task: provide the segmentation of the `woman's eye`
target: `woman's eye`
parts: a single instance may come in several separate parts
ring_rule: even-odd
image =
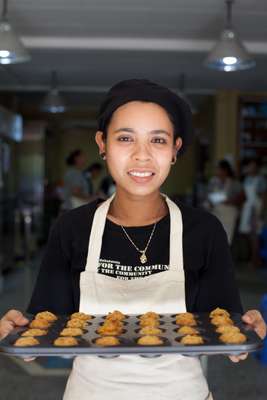
[[[118,142],[119,141],[127,142],[132,140],[131,137],[127,136],[121,136],[118,138]]]
[[[157,138],[159,137],[155,138],[152,139],[153,143],[166,144],[167,143],[166,139],[162,138]]]

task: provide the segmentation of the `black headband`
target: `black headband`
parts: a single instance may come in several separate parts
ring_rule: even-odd
[[[174,130],[175,138],[181,137],[183,141],[183,145],[180,153],[183,153],[189,143],[192,135],[192,114],[189,105],[180,97],[168,89],[164,87],[145,79],[132,79],[119,82],[110,89],[100,107],[98,119],[98,130],[105,132],[112,116],[115,110],[124,104],[133,101],[139,101],[152,102],[158,104],[166,110],[174,126]]]

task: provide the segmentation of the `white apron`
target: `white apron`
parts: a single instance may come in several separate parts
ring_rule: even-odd
[[[72,372],[69,378],[63,400],[105,400],[109,399],[124,400],[192,400],[204,400],[209,398],[209,390],[198,358],[175,355],[163,355],[157,358],[145,358],[138,355],[122,355],[116,358],[103,358],[95,356],[80,356],[75,359]],[[176,204],[166,197],[166,201],[170,212],[170,266],[168,271],[163,272],[142,278],[130,280],[122,280],[100,274],[97,271],[99,261],[106,218],[110,204],[114,195],[98,207],[95,213],[90,236],[86,267],[80,278],[80,311],[91,314],[105,314],[116,309],[126,314],[144,313],[150,311],[154,311],[158,313],[177,313],[186,311],[185,298],[185,285],[183,263],[182,232],[182,220],[180,211]]]

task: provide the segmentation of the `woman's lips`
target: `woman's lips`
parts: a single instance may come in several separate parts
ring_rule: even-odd
[[[138,171],[132,170],[128,172],[128,174],[132,180],[136,182],[137,183],[146,183],[152,180],[155,173],[151,171]]]

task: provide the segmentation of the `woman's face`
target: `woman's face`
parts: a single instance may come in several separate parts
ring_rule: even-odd
[[[117,190],[122,190],[133,195],[143,196],[151,194],[159,189],[169,173],[172,160],[183,143],[179,137],[174,144],[174,137],[173,126],[166,111],[157,104],[137,101],[132,101],[118,108],[113,114],[108,128],[106,140],[103,140],[103,136],[102,132],[96,132],[96,141],[99,147],[100,153],[105,152],[107,165],[110,172],[117,186]]]

